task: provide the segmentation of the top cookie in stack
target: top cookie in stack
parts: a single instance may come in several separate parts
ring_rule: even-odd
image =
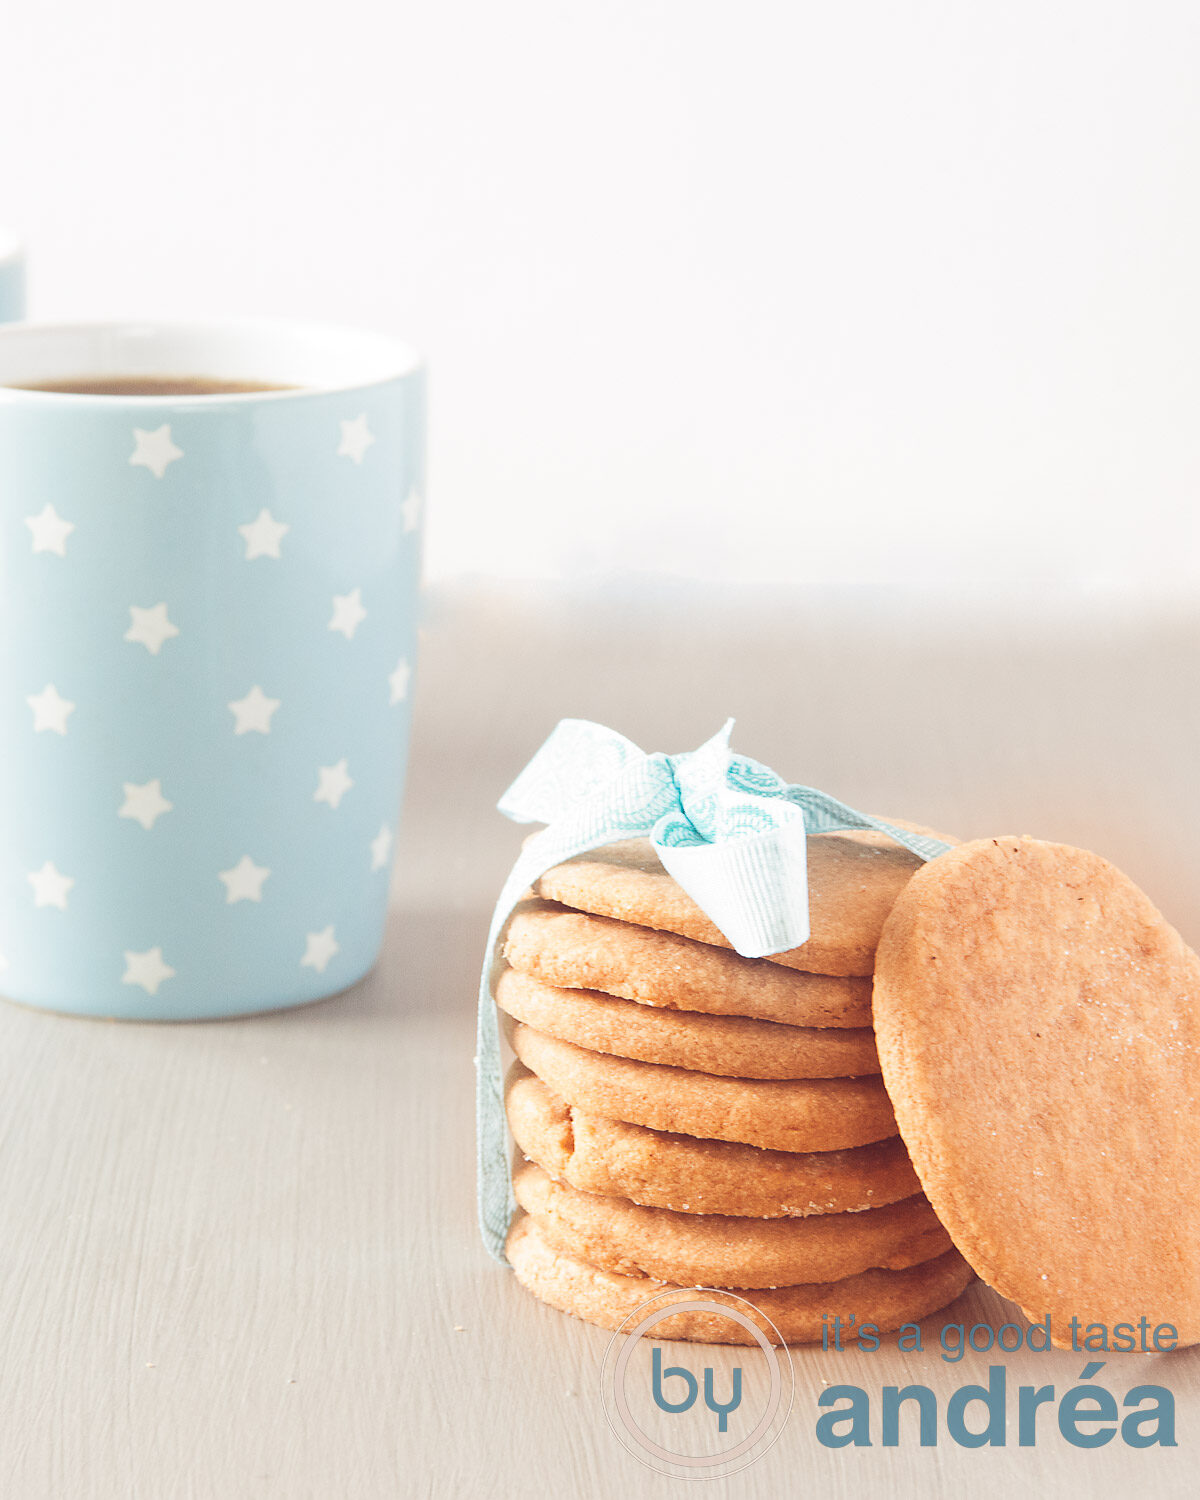
[[[881,833],[863,831],[813,835],[808,840],[808,888],[810,939],[800,947],[772,956],[769,962],[816,975],[871,977],[881,929],[898,895],[923,861]],[[732,947],[724,935],[663,868],[649,840],[637,839],[614,843],[571,859],[547,872],[534,886],[536,894],[577,910],[675,934],[721,948]],[[945,835],[894,819],[896,826],[953,843]]]
[[[545,1301],[611,1328],[664,1283],[741,1288],[789,1341],[820,1338],[822,1313],[893,1327],[934,1310],[958,1294],[971,1277],[923,1196],[898,1134],[870,1029],[873,958],[884,919],[921,860],[878,833],[814,835],[808,843],[810,938],[802,947],[765,959],[744,959],[662,867],[648,840],[627,841],[581,855],[548,871],[509,922],[495,998],[515,1023],[509,1035],[519,1060],[507,1088],[510,1126],[529,1164],[517,1169],[513,1185],[526,1215],[513,1226],[507,1251],[519,1278]],[[661,1336],[719,1340],[734,1337],[735,1326],[684,1314]]]

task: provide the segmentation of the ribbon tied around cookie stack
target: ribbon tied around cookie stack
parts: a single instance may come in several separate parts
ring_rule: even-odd
[[[622,839],[648,837],[667,872],[717,926],[738,954],[756,959],[796,948],[809,938],[806,838],[807,834],[866,829],[880,831],[926,861],[946,852],[948,844],[858,812],[814,788],[788,784],[767,767],[730,750],[731,721],[695,751],[674,755],[646,753],[621,734],[589,721],[562,720],[498,803],[498,810],[515,822],[548,825],[526,843],[503,888],[492,919],[480,986],[477,1041],[478,1190],[480,1227],[488,1251],[503,1263],[505,1237],[516,1206],[512,1191],[501,1074],[499,1025],[490,990],[496,944],[514,908],[533,882],[555,866],[582,853]]]

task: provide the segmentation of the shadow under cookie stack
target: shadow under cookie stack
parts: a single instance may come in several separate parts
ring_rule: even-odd
[[[942,1308],[973,1279],[920,1189],[883,1086],[870,1018],[875,947],[887,913],[920,861],[881,834],[844,832],[809,838],[810,940],[770,959],[744,959],[662,867],[647,840],[633,840],[592,851],[549,870],[509,920],[495,992],[516,1058],[505,1089],[508,1123],[523,1158],[513,1172],[520,1213],[508,1234],[507,1255],[519,1280],[541,1300],[595,1324],[614,1329],[645,1300],[672,1287],[729,1288],[767,1316],[787,1343],[821,1340],[824,1316],[888,1331]],[[659,1325],[657,1337],[719,1342],[743,1341],[736,1323],[686,1311]]]

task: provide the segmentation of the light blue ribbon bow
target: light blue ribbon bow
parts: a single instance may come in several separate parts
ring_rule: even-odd
[[[554,866],[578,854],[621,839],[649,837],[664,867],[743,956],[761,957],[798,947],[809,938],[806,834],[851,829],[879,830],[927,861],[951,846],[858,812],[817,790],[784,782],[765,766],[730,751],[732,720],[696,751],[678,755],[646,754],[624,736],[587,720],[562,720],[497,805],[512,820],[549,825],[528,840],[506,882],[494,911],[480,985],[477,1042],[478,1198],[481,1231],[489,1252],[503,1263],[505,1237],[516,1206],[512,1191],[501,1072],[498,1018],[490,990],[496,943],[515,905],[533,882]]]

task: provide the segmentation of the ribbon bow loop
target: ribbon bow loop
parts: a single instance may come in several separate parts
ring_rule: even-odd
[[[554,824],[587,799],[609,787],[628,765],[648,759],[632,741],[616,732],[586,720],[565,719],[560,722],[498,802],[498,810],[513,821]]]

